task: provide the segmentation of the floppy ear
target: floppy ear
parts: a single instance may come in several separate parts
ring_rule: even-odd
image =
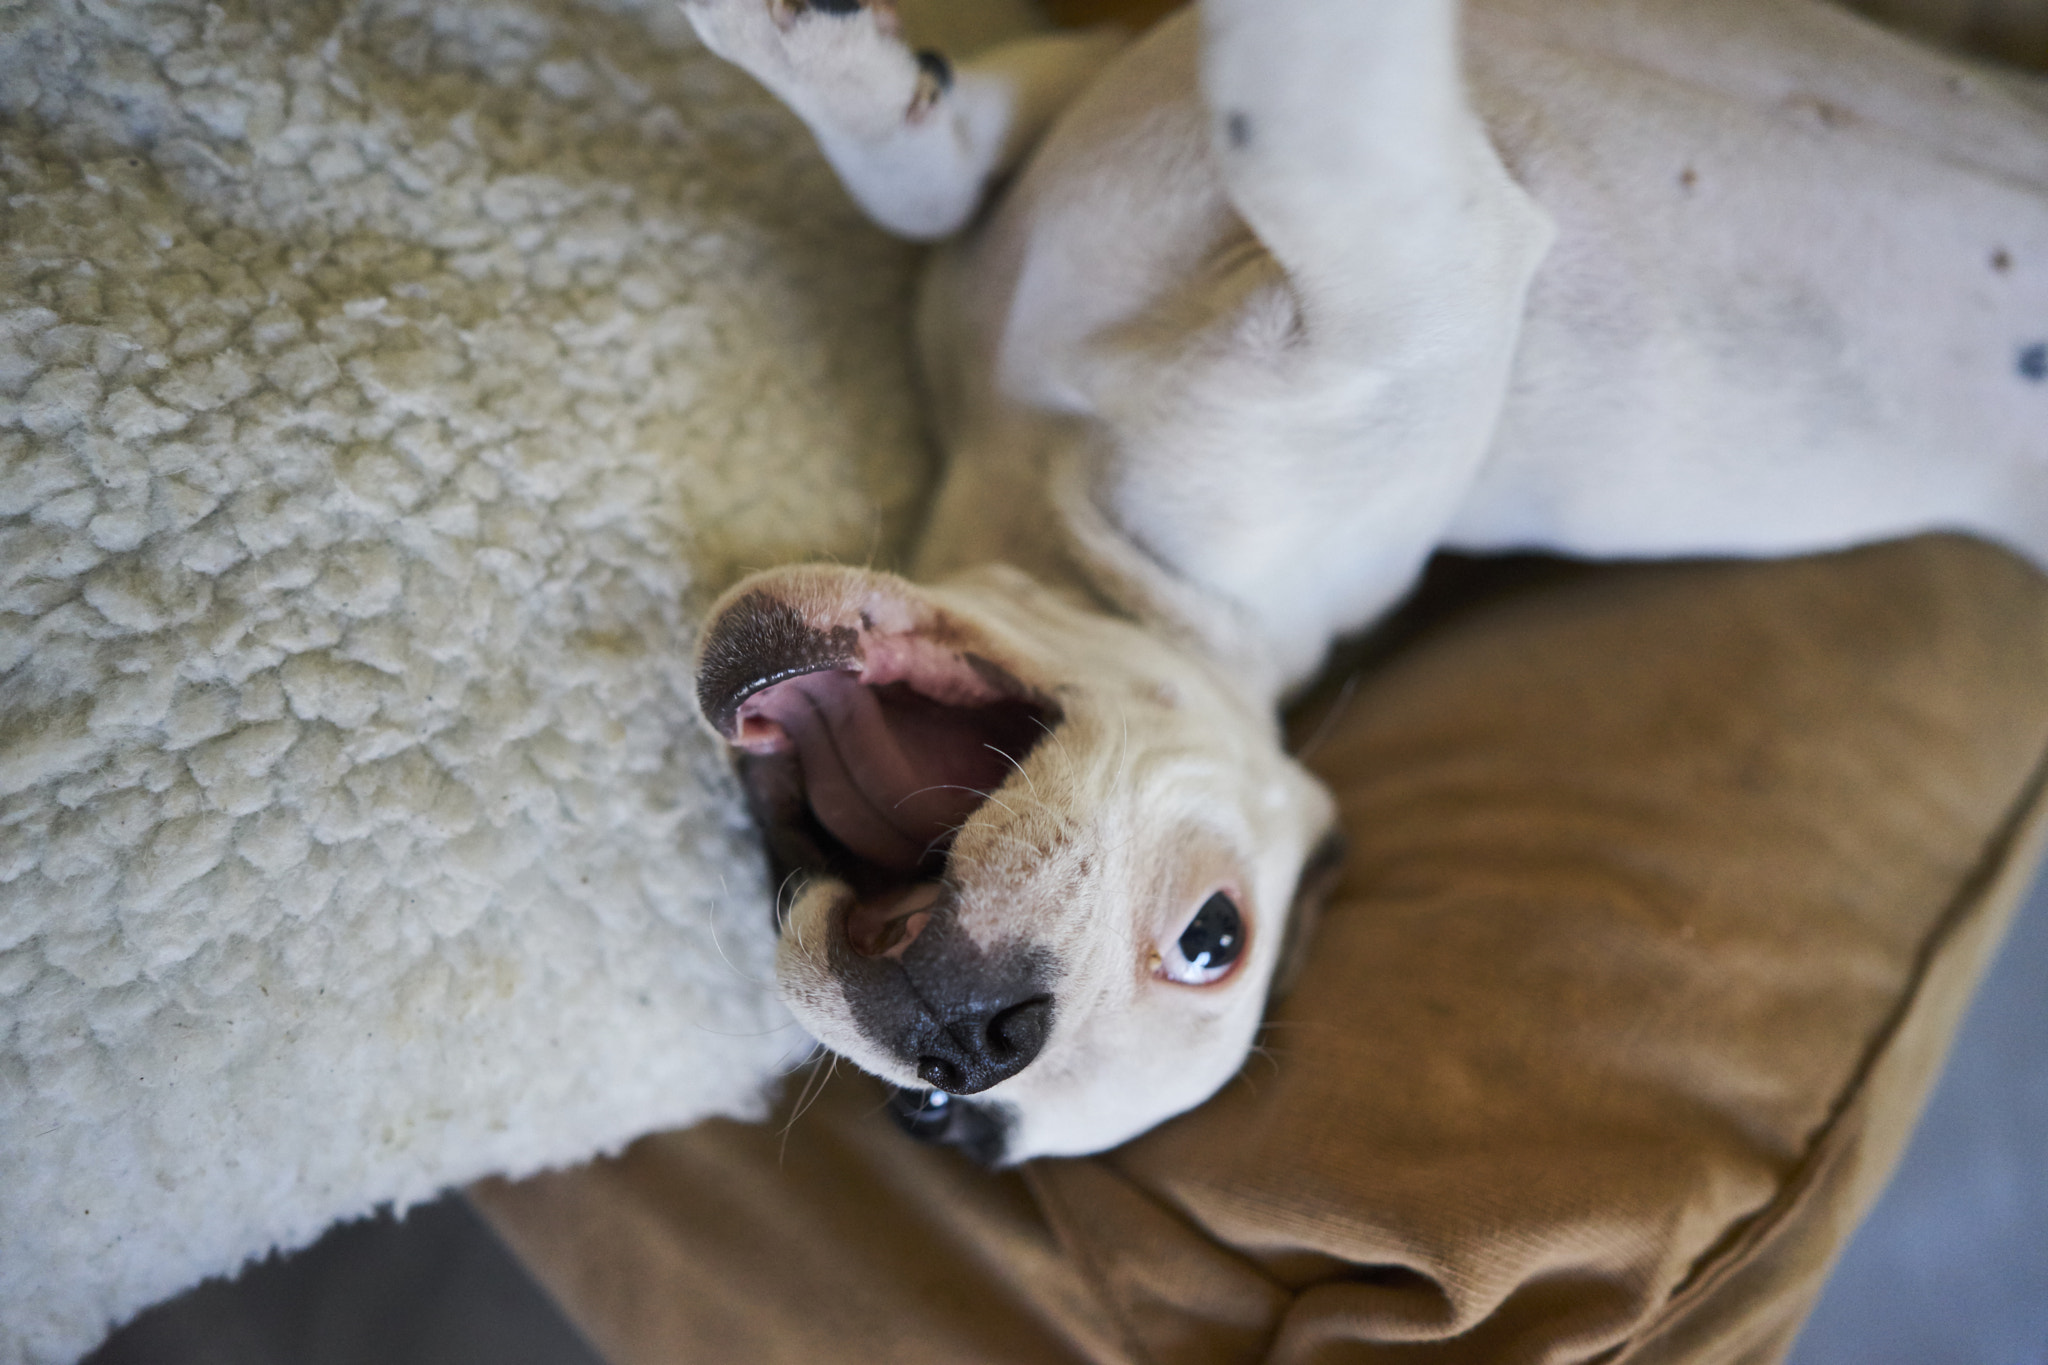
[[[1303,866],[1290,907],[1279,959],[1269,991],[1269,1000],[1279,1000],[1291,990],[1307,960],[1314,932],[1324,907],[1339,882],[1347,842],[1340,827],[1332,826],[1320,839]]]

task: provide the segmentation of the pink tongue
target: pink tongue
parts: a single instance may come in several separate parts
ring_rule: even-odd
[[[990,733],[975,709],[946,706],[920,696],[899,684],[870,688],[849,672],[829,671],[796,677],[762,690],[744,702],[743,714],[762,716],[779,724],[796,749],[810,806],[817,819],[855,856],[889,870],[907,872],[947,844],[952,834],[1003,780],[1011,764],[989,745]]]

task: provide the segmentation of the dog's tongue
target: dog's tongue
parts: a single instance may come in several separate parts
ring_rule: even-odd
[[[861,859],[893,871],[909,872],[949,842],[953,833],[1003,780],[1011,763],[1001,750],[1016,725],[1009,707],[952,707],[922,697],[900,683],[872,688],[847,671],[826,671],[792,678],[755,693],[744,705],[745,713],[776,721],[795,747],[812,813],[841,844]]]

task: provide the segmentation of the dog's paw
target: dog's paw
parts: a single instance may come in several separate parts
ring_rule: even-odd
[[[913,52],[903,41],[894,5],[888,0],[682,0],[682,9],[709,50],[747,71],[814,127],[821,127],[865,141],[882,139],[927,117],[951,85],[950,65],[936,52]]]

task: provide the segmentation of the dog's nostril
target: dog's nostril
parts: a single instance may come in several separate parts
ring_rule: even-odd
[[[1019,1067],[1035,1057],[1043,1045],[1051,1015],[1050,997],[1040,996],[1019,1003],[1001,1011],[991,1018],[986,1027],[987,1046],[991,1057],[1002,1062],[1015,1062]]]
[[[1040,1052],[1048,1037],[1053,1011],[1052,997],[1040,994],[988,1014],[963,1017],[919,1039],[913,1067],[920,1080],[935,1090],[961,1096],[980,1092],[1022,1071]]]
[[[966,1079],[960,1067],[947,1059],[925,1054],[917,1059],[916,1073],[926,1084],[937,1090],[959,1094],[964,1088]]]

